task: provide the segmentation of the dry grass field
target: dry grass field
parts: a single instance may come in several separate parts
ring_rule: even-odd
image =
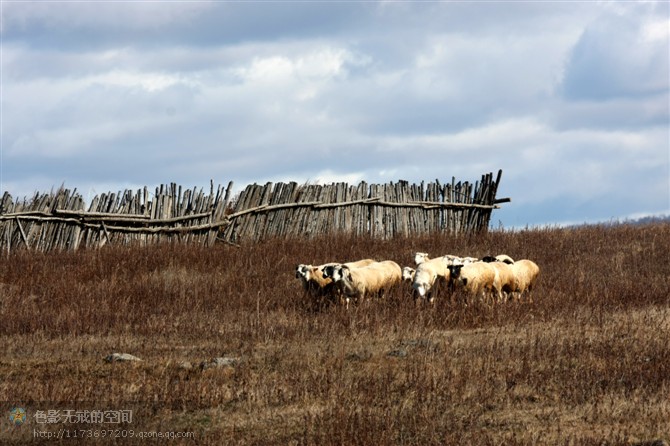
[[[324,445],[629,445],[670,438],[670,223],[624,224],[492,232],[475,238],[431,237],[384,241],[347,237],[267,242],[251,245],[204,248],[188,246],[116,247],[72,253],[18,253],[0,258],[0,397],[3,413],[0,423],[0,444],[148,444]],[[369,300],[347,309],[333,305],[315,308],[306,301],[294,272],[297,263],[322,263],[372,257],[412,266],[415,251],[479,256],[503,253],[536,261],[542,272],[531,302],[511,302],[490,307],[476,303],[466,306],[440,295],[434,305],[415,304],[407,287],[395,289],[382,299]],[[131,424],[39,423],[35,413],[49,410],[133,410]],[[193,433],[194,437],[165,440],[130,438],[128,432]],[[15,405],[27,408],[27,422],[18,428],[9,423],[8,410]],[[143,361],[107,363],[103,358],[114,352],[133,354]],[[116,438],[72,438],[96,430],[115,430]],[[207,368],[203,363],[218,356],[235,359],[228,365]],[[65,435],[71,438],[45,439],[35,432]]]

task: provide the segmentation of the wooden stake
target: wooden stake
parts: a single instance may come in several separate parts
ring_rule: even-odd
[[[18,217],[15,217],[16,222],[18,226],[23,241],[27,249],[29,250],[31,249],[26,235],[23,229],[19,219]]]

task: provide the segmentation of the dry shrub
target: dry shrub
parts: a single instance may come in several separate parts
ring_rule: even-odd
[[[42,254],[22,252],[0,259],[0,330],[5,348],[0,358],[0,391],[8,403],[41,408],[59,402],[138,407],[136,428],[195,431],[198,444],[546,444],[623,444],[669,437],[670,335],[670,270],[670,224],[616,225],[492,232],[474,237],[431,236],[380,241],[364,237],[335,236],[312,240],[271,240],[238,248],[226,245],[209,248],[173,244],[143,247],[108,247],[98,250]],[[476,256],[505,253],[516,259],[530,258],[542,268],[532,304],[526,301],[490,306],[474,301],[467,305],[442,289],[434,305],[413,301],[409,288],[401,287],[347,309],[334,304],[311,305],[294,276],[296,264],[375,258],[412,266],[415,251]],[[217,355],[240,358],[235,366],[202,370],[198,364]],[[2,428],[2,444],[40,443],[27,434]],[[141,357],[143,362],[107,364],[101,358],[117,350]],[[196,444],[186,439],[176,444]]]

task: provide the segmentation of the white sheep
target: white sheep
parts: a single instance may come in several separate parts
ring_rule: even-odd
[[[449,258],[449,265],[465,265],[477,262],[480,260],[478,258],[470,257],[448,256],[444,256]]]
[[[423,298],[427,297],[429,302],[433,302],[433,296],[430,290],[435,287],[436,282],[448,285],[450,281],[450,276],[448,268],[451,265],[465,265],[479,261],[473,257],[463,257],[449,254],[434,258],[431,258],[428,253],[418,252],[415,255],[415,262],[417,266],[412,285],[416,293]]]
[[[417,294],[422,298],[427,298],[429,302],[433,302],[433,296],[431,290],[433,289],[437,282],[447,282],[449,279],[449,273],[448,266],[449,260],[445,257],[440,257],[433,259],[425,260],[417,266],[412,284],[413,287]]]
[[[361,267],[350,267],[346,265],[341,265],[333,267],[332,277],[335,283],[339,285],[342,292],[345,297],[347,305],[352,297],[358,300],[362,300],[368,295],[381,293],[399,284],[402,279],[402,272],[400,266],[393,261],[387,260],[388,261],[377,262]]]
[[[408,285],[410,290],[413,290],[412,286],[414,279],[416,271],[414,268],[406,266],[402,268],[402,280],[403,284],[407,284]]]
[[[498,300],[500,303],[503,299],[503,292],[509,299],[518,288],[517,283],[516,275],[511,265],[503,261],[509,257],[504,255],[495,257],[489,256],[482,258],[482,261],[496,268],[499,277]],[[503,260],[499,260],[500,257]]]
[[[476,262],[465,265],[448,265],[451,282],[457,287],[465,291],[472,296],[478,296],[485,299],[487,295],[494,296],[501,296],[500,276],[497,269],[490,264],[485,262]]]
[[[402,278],[403,282],[413,282],[415,275],[416,271],[414,268],[408,267],[403,267],[402,270]]]
[[[296,267],[296,272],[295,276],[300,279],[305,293],[313,298],[326,298],[335,300],[339,300],[341,293],[331,277],[326,274],[325,270],[330,270],[334,267],[342,264],[334,262],[330,262],[322,265],[315,266],[307,264],[301,264]],[[371,259],[365,259],[359,261],[346,263],[346,265],[355,266],[362,266],[376,262]]]
[[[515,262],[511,257],[505,254],[502,254],[495,256],[495,258],[498,262],[502,262],[511,265],[515,263]]]
[[[342,263],[333,263],[327,264],[323,270],[322,275],[323,273],[323,278],[329,279],[327,278],[333,279],[333,274],[334,268],[337,266],[346,266],[350,268],[354,268],[363,267],[377,262],[372,259],[362,259],[357,261]]]
[[[529,293],[531,292],[540,273],[540,267],[534,262],[527,259],[524,259],[517,261],[511,266],[516,278],[516,283],[517,287],[515,291],[517,292],[520,298],[523,293]],[[532,302],[532,297],[529,296],[529,302]]]
[[[424,262],[435,259],[440,258],[444,259],[448,265],[463,265],[476,262],[479,259],[472,257],[462,257],[454,255],[449,255],[449,254],[434,258],[431,258],[428,253],[421,252],[417,252],[415,255],[415,262],[417,266]]]

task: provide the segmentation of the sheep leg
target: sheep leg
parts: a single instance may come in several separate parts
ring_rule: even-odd
[[[496,299],[496,297],[493,290],[491,289],[486,289],[486,288],[482,291],[483,301],[487,307],[491,307],[495,305]]]

